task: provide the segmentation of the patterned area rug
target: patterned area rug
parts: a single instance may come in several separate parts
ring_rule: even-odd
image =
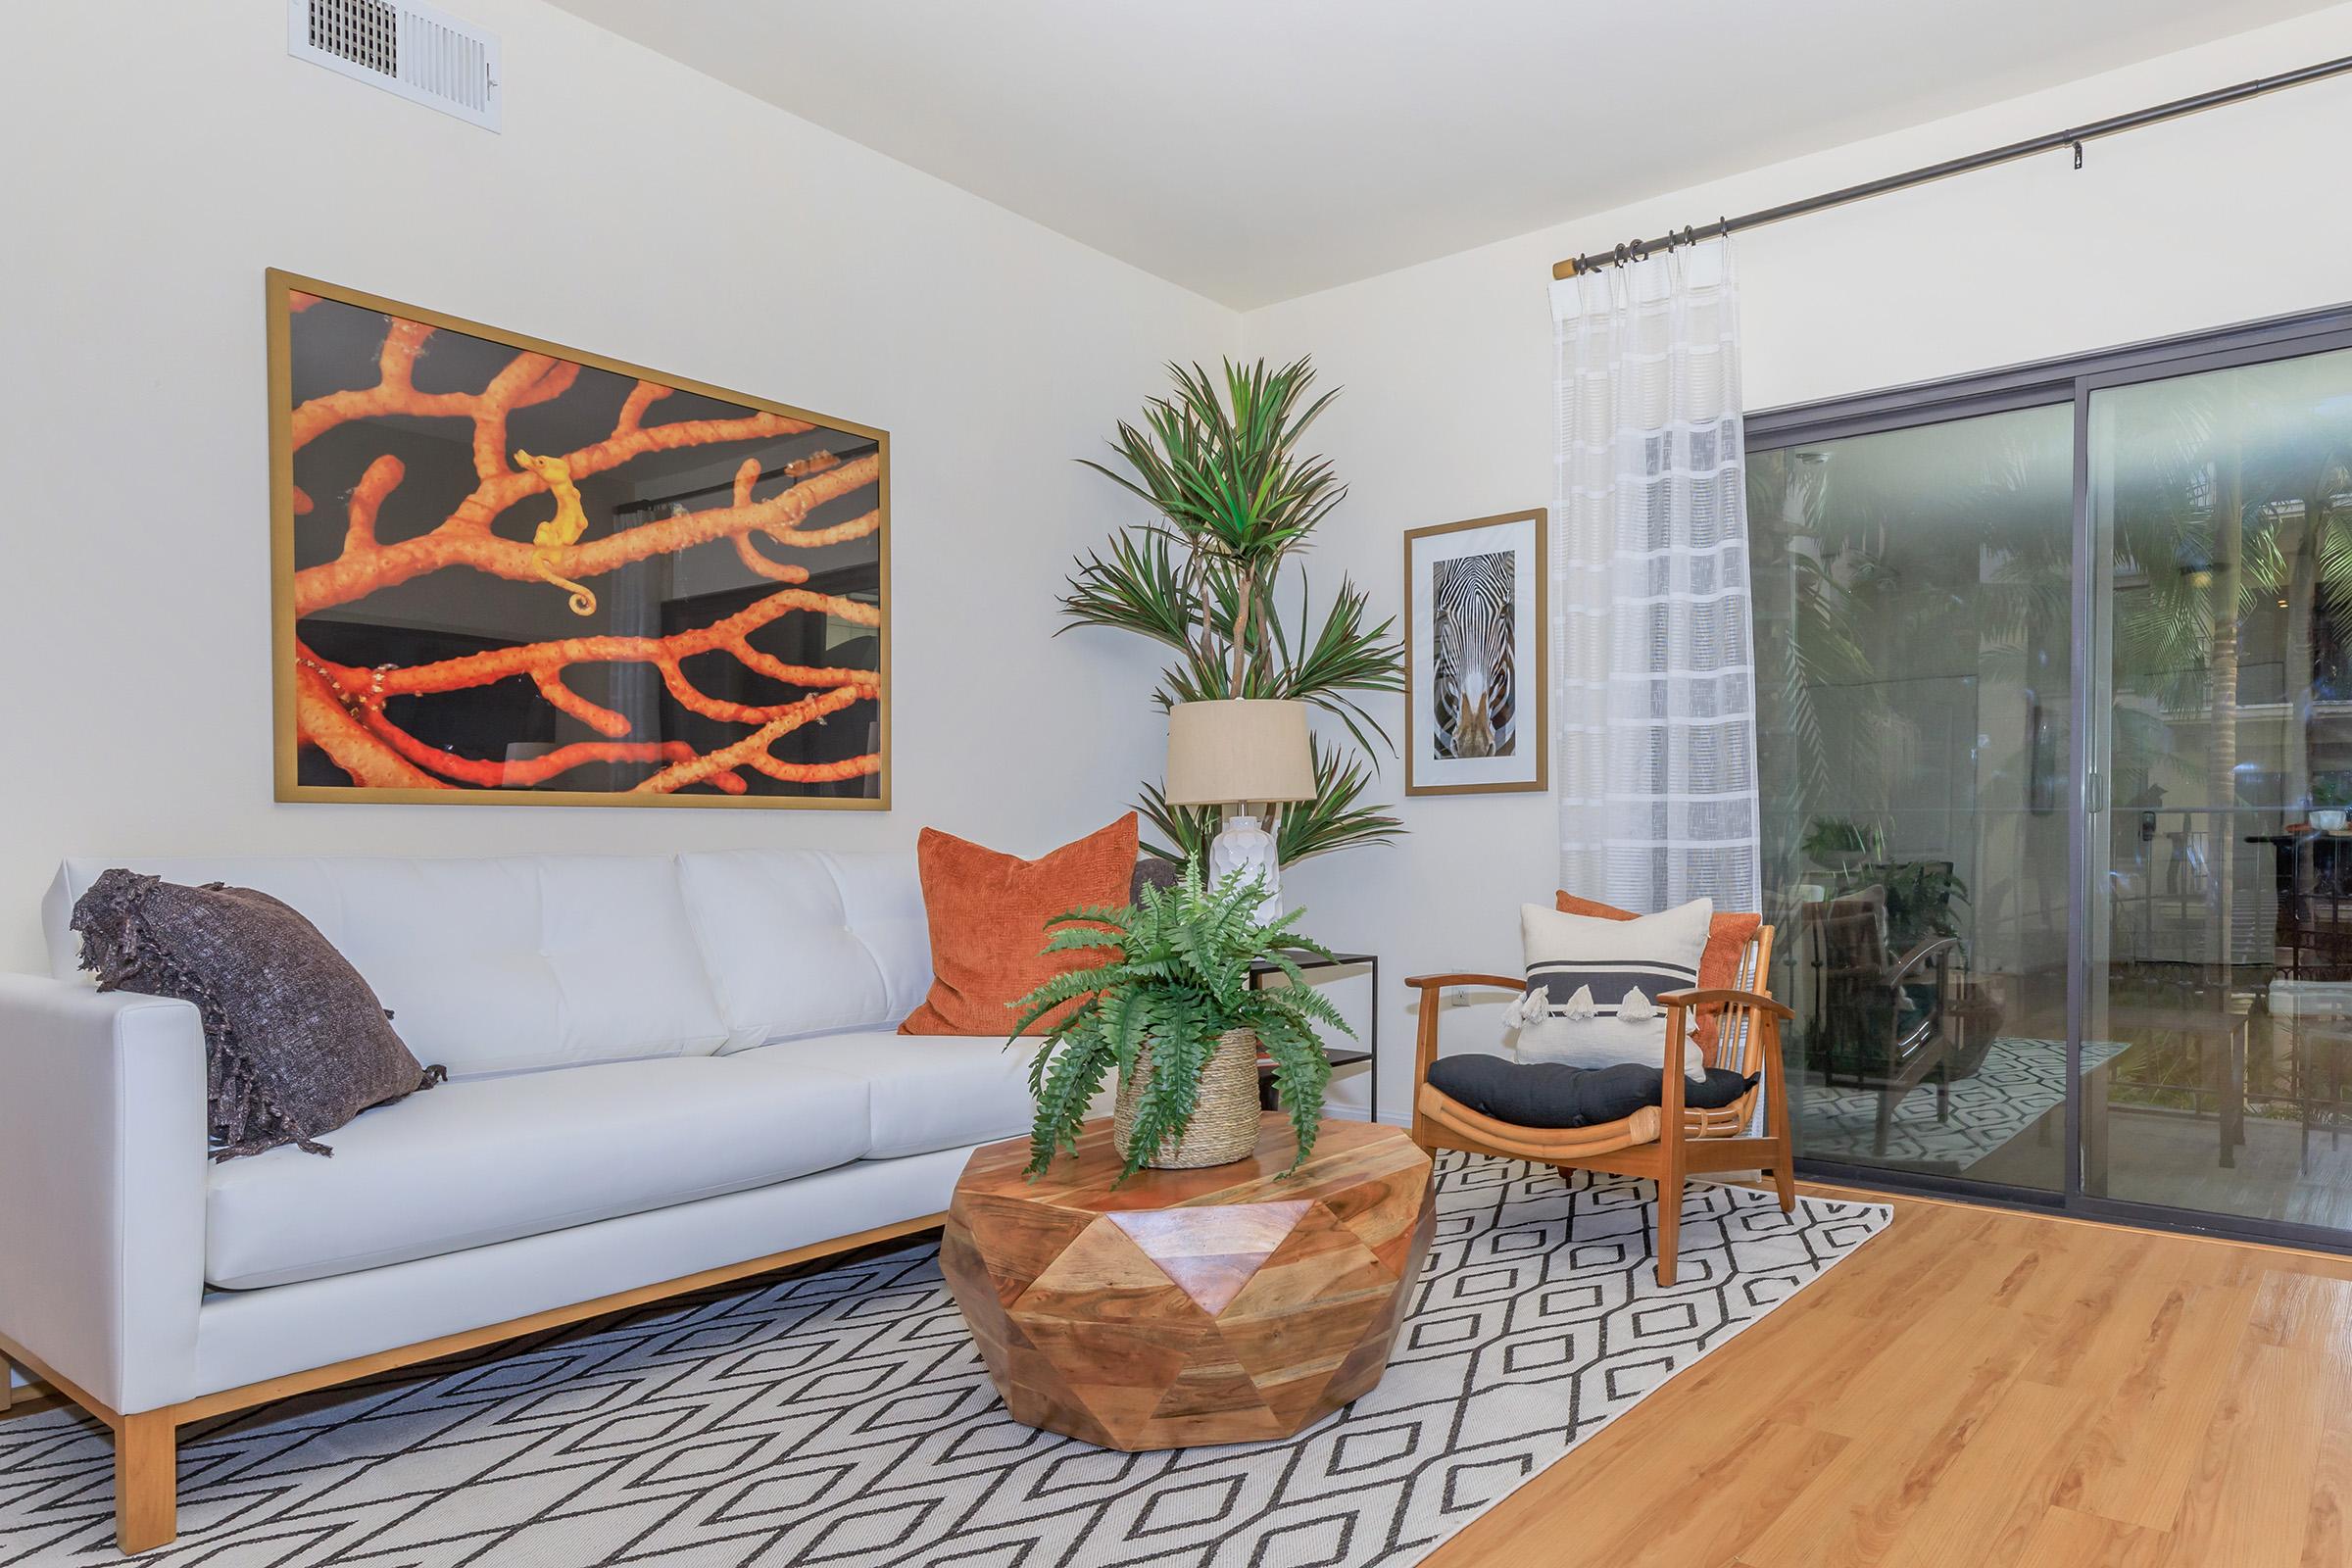
[[[1414,1563],[1490,1505],[1852,1252],[1888,1221],[1882,1205],[1804,1200],[1790,1216],[1748,1188],[1695,1185],[1685,1208],[1681,1284],[1660,1292],[1649,1263],[1647,1184],[1449,1154],[1442,1164],[1440,1229],[1387,1377],[1375,1391],[1310,1432],[1285,1443],[1125,1455],[1017,1426],[1004,1416],[925,1243],[701,1296],[356,1387],[280,1403],[182,1434],[180,1541],[141,1561],[230,1568],[336,1563],[407,1568],[582,1568],[586,1565],[1089,1568],[1135,1564],[1303,1568]],[[112,1560],[110,1446],[103,1432],[64,1411],[0,1424],[0,1564]]]
[[[1802,1154],[1825,1159],[1886,1160],[1906,1165],[1964,1171],[2034,1127],[2043,1117],[2063,1105],[2065,1091],[2065,1042],[2002,1037],[1993,1042],[1977,1073],[1952,1085],[1948,1114],[1938,1121],[1935,1084],[1926,1082],[1905,1093],[1890,1117],[1886,1151],[1876,1152],[1876,1121],[1883,1095],[1874,1089],[1806,1081],[1799,1105],[1797,1148]],[[2084,1074],[2130,1048],[2128,1042],[2085,1042],[2082,1055]]]

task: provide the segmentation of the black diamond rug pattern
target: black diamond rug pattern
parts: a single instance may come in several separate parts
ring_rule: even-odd
[[[1332,1419],[1286,1443],[1125,1454],[1025,1428],[1005,1417],[925,1242],[860,1255],[819,1270],[748,1282],[183,1430],[178,1541],[140,1561],[205,1568],[291,1568],[329,1563],[391,1568],[581,1568],[604,1563],[698,1568],[1345,1568],[1414,1563],[1514,1488],[1848,1255],[1889,1220],[1883,1205],[1803,1199],[1790,1216],[1750,1188],[1694,1184],[1685,1206],[1680,1283],[1662,1292],[1651,1273],[1649,1184],[1449,1153],[1441,1159],[1439,1230],[1384,1382]],[[62,1410],[0,1424],[0,1565],[114,1561],[110,1438],[86,1418]]]

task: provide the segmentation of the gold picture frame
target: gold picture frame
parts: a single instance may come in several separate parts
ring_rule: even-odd
[[[1540,792],[1548,789],[1547,599],[1546,512],[1539,508],[1408,530],[1404,536],[1405,795],[1409,796]],[[1499,607],[1508,685],[1497,691],[1494,614]],[[1462,701],[1462,679],[1450,664],[1480,666],[1472,677],[1487,700]],[[1440,707],[1464,714],[1449,725]],[[1534,703],[1522,700],[1532,685]]]
[[[275,799],[284,802],[889,809],[890,802],[890,468],[888,432],[274,269],[267,273]]]

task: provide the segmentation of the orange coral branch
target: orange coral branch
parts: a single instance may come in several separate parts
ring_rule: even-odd
[[[877,773],[880,769],[881,759],[877,753],[829,763],[789,763],[761,752],[746,759],[749,765],[768,776],[788,782],[831,782]]]
[[[551,356],[522,353],[497,374],[474,402],[472,451],[477,477],[486,483],[511,471],[506,459],[508,417],[514,407],[548,401],[568,389],[576,379],[580,368],[575,362],[558,361]]]
[[[754,545],[752,533],[736,535],[734,543],[739,558],[746,566],[756,573],[776,581],[795,584],[807,582],[811,575],[808,568],[795,564],[772,562]]]
[[[595,703],[570,690],[553,667],[532,670],[532,677],[542,697],[554,707],[603,734],[614,738],[627,734],[631,727],[630,719],[617,711]]]
[[[699,654],[725,650],[769,678],[804,687],[878,687],[878,674],[866,669],[787,664],[749,646],[749,634],[794,610],[814,610],[861,625],[879,625],[877,607],[808,590],[785,588],[710,626],[658,638],[599,635],[510,647],[422,665],[371,672],[318,661],[342,693],[355,701],[366,697],[442,693],[485,685],[515,676],[536,676],[585,662],[646,662],[674,665]]]
[[[376,543],[375,524],[383,500],[405,478],[405,466],[397,455],[386,454],[376,457],[350,495],[344,553],[374,548]]]
[[[641,427],[643,416],[653,402],[670,395],[672,388],[657,383],[640,380],[625,400],[615,426],[615,434],[636,430]]]
[[[458,781],[482,788],[521,788],[540,784],[573,768],[593,762],[640,762],[691,760],[697,754],[683,741],[630,743],[579,742],[556,748],[535,758],[492,761],[466,759],[434,749],[376,714],[368,727],[419,765]],[[710,781],[727,794],[744,794],[749,784],[732,772],[714,776]]]
[[[373,387],[342,390],[313,398],[292,411],[289,426],[292,448],[298,450],[333,427],[353,419],[398,414],[431,416],[475,417],[486,393],[421,393],[412,385],[416,359],[434,329],[426,324],[390,318],[387,335],[379,354],[379,383]],[[529,406],[562,395],[577,372],[576,365],[559,381],[543,376],[532,385],[515,389],[513,407]]]
[[[820,543],[858,535],[831,529],[802,534],[790,530],[813,509],[878,479],[879,456],[869,454],[764,501],[664,517],[559,551],[550,565],[564,576],[583,580],[634,563],[756,529],[792,543]],[[454,517],[425,534],[305,568],[296,574],[296,614],[307,615],[450,565],[465,565],[517,581],[542,581],[533,545],[490,533],[488,512],[475,522],[468,516],[475,501],[469,498]],[[537,475],[516,473],[481,486],[475,493],[545,487]],[[638,433],[648,440],[680,427],[664,425]],[[577,455],[570,460],[575,479],[581,471]],[[872,532],[870,523],[856,532]]]
[[[735,536],[734,545],[740,559],[749,569],[769,579],[790,583],[804,583],[811,574],[806,567],[772,562],[755,547],[750,531]],[[739,466],[733,479],[733,504],[738,510],[752,505],[752,490],[761,471],[758,458],[747,458]]]
[[[868,694],[856,688],[845,688],[793,703],[753,734],[691,761],[673,764],[635,786],[638,793],[668,793],[709,778],[711,774],[741,764],[759,766],[753,759],[764,756],[769,746],[777,739],[811,722],[817,722],[864,698]]]
[[[319,746],[358,782],[377,787],[449,788],[443,777],[481,788],[527,787],[592,761],[686,763],[698,756],[684,741],[631,743],[574,742],[530,759],[487,760],[463,758],[425,744],[382,713],[379,695],[360,696],[359,689],[372,684],[374,674],[319,662],[304,648],[297,667],[300,739]],[[741,795],[749,786],[739,774],[723,766],[710,771],[708,780],[726,794]]]
[[[799,529],[788,532],[765,530],[766,536],[777,542],[801,548],[811,548],[848,541],[871,535],[880,528],[879,511],[870,511],[860,515],[821,529]]]
[[[295,669],[298,738],[320,747],[358,785],[382,788],[445,788],[450,786],[415,767],[376,738],[347,707],[338,686],[300,662]]]

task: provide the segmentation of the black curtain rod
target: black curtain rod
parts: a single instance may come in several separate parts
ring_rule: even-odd
[[[1645,258],[1651,253],[1825,210],[2048,152],[2073,148],[2077,169],[2082,166],[2082,149],[2086,142],[2352,72],[2352,55],[2271,76],[2258,78],[1837,190],[1660,236],[1618,246],[1609,251],[1564,259],[1552,268],[1555,279]]]

